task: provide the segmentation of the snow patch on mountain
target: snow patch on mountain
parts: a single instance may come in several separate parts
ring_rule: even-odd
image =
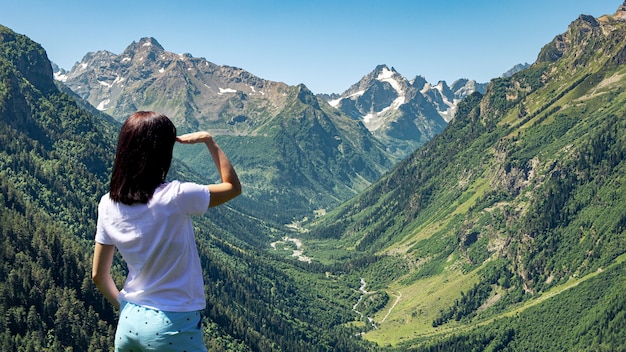
[[[379,65],[375,69],[340,95],[327,95],[322,97],[332,106],[342,111],[356,120],[360,120],[371,133],[387,143],[391,152],[403,157],[407,154],[442,130],[448,122],[454,118],[457,104],[466,96],[476,91],[484,92],[487,84],[477,84],[474,80],[461,79],[457,81],[450,87],[443,80],[434,85],[427,82],[425,78],[418,76],[410,81],[395,70],[385,65]]]
[[[227,93],[236,93],[237,91],[237,90],[229,88],[223,88],[219,87],[219,91],[218,95],[221,95]]]
[[[107,105],[110,103],[110,99],[106,99],[102,101],[101,101],[96,108],[101,111],[103,111],[107,109]]]
[[[365,92],[365,90],[360,90],[360,91],[353,93],[347,96],[346,98],[351,99],[356,98],[362,96]],[[330,100],[328,102],[329,104],[334,107],[337,108],[340,103],[344,98],[345,97],[339,97],[341,98]]]
[[[382,110],[381,113],[384,113],[384,111],[390,109],[397,110],[401,105],[405,104],[406,100],[406,95],[404,90],[400,82],[396,78],[396,73],[384,66],[377,78],[378,81],[389,83],[396,92],[397,92],[398,96],[392,103],[389,107]]]
[[[58,81],[62,82],[66,82],[66,81],[68,77],[67,72],[63,71],[58,71],[54,73],[54,78]]]
[[[390,84],[399,95],[401,95],[404,93],[399,82],[396,80],[394,72],[390,70],[386,67],[384,67],[381,71],[376,79],[382,82],[386,82]]]

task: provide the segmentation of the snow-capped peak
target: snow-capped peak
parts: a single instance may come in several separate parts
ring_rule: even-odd
[[[396,78],[396,72],[391,70],[389,70],[386,66],[384,67],[383,67],[376,79],[382,82],[386,82],[390,84],[399,95],[404,95],[404,92],[400,83]]]

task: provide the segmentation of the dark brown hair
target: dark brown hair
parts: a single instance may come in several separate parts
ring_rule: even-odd
[[[119,135],[115,161],[111,177],[110,188],[110,199],[126,204],[141,203],[147,203],[152,197],[156,188],[163,183],[170,168],[173,148],[176,137],[176,128],[167,116],[155,112],[145,111],[140,111],[131,115],[125,122],[122,127]]]

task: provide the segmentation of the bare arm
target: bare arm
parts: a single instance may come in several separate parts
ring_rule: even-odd
[[[212,136],[207,131],[200,131],[179,136],[175,139],[180,143],[187,144],[205,143],[214,161],[220,175],[221,183],[216,184],[212,184],[208,186],[211,194],[209,207],[213,207],[224,203],[232,199],[241,194],[241,185],[237,175],[230,161],[222,150],[214,140]]]
[[[114,282],[110,273],[110,269],[112,264],[115,248],[113,245],[104,245],[97,242],[94,249],[92,272],[92,280],[96,286],[104,296],[116,309],[120,309],[120,302],[118,301],[119,291]]]

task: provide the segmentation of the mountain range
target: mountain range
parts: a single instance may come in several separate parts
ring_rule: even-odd
[[[149,108],[145,101],[159,102],[176,118],[181,130],[214,126],[220,143],[237,164],[250,166],[245,182],[252,195],[244,202],[219,208],[196,221],[198,247],[206,279],[207,307],[202,327],[211,350],[254,351],[622,350],[625,343],[626,273],[626,92],[626,2],[614,14],[597,18],[582,15],[541,49],[534,64],[494,79],[482,92],[463,79],[448,89],[465,97],[454,105],[454,119],[445,120],[445,104],[455,100],[440,83],[440,101],[419,80],[406,81],[384,64],[340,96],[315,95],[304,86],[276,88],[281,104],[231,100],[233,111],[255,111],[254,104],[264,105],[268,114],[243,113],[236,122],[225,114],[197,120],[192,102],[169,106],[164,96],[180,90],[194,98],[193,77],[210,76],[173,61],[193,59],[189,54],[170,59],[185,83],[169,78],[170,87],[157,92],[160,66],[154,61],[144,64],[156,46],[152,40],[133,44],[132,57],[102,54],[103,59],[86,62],[84,79],[102,87],[132,81],[131,89],[123,94],[136,109]],[[0,350],[106,350],[111,348],[116,313],[98,294],[89,279],[97,198],[105,191],[121,115],[111,117],[92,107],[87,101],[61,81],[54,82],[52,68],[43,48],[24,36],[0,26],[0,276]],[[447,126],[396,163],[391,132],[406,111],[401,107],[413,99],[427,101]],[[169,177],[204,182],[208,163],[198,151],[178,150]],[[334,199],[327,212],[318,211],[315,218],[298,221],[294,231],[281,225],[282,220],[302,216],[321,205],[315,197]],[[122,77],[89,68],[128,64]],[[126,276],[123,262],[117,257],[111,272],[120,285]],[[217,83],[215,105],[228,93],[229,86]],[[264,163],[271,170],[253,171]],[[196,59],[200,71],[206,60]],[[471,92],[454,88],[468,85]]]
[[[284,223],[312,215],[313,210],[333,207],[366,187],[391,167],[393,159],[362,124],[335,110],[318,98],[303,85],[293,86],[261,79],[239,68],[216,65],[202,58],[195,58],[188,54],[180,55],[165,51],[154,38],[145,38],[133,43],[119,56],[103,50],[88,54],[68,72],[55,76],[71,90],[100,110],[122,121],[134,111],[144,109],[157,110],[171,117],[181,133],[192,130],[205,129],[216,135],[232,157],[247,191],[234,205],[252,210],[255,216]],[[206,174],[206,159],[196,160],[198,153],[190,148],[191,152],[176,155],[197,170]],[[209,174],[207,180],[217,176]]]
[[[432,88],[421,76],[410,82],[393,70],[381,65],[344,93],[336,96],[329,102],[324,95],[315,95],[303,85],[292,86],[259,78],[240,68],[216,65],[203,58],[195,58],[189,54],[175,54],[167,51],[153,38],[143,38],[138,42],[134,42],[118,55],[105,51],[88,53],[68,71],[55,68],[55,77],[73,92],[101,111],[121,122],[134,111],[147,109],[160,111],[171,117],[181,131],[206,129],[221,137],[225,146],[232,150],[233,161],[239,166],[242,180],[248,191],[236,204],[242,208],[255,209],[254,215],[284,223],[312,216],[314,211],[332,208],[363,190],[390,168],[400,158],[404,157],[445,128],[455,109],[456,104],[466,95],[478,89],[483,91],[486,85],[466,80],[455,81],[452,91],[443,81]],[[205,160],[195,160],[198,152],[177,155],[198,171],[205,171]],[[355,108],[348,109],[352,101]]]
[[[148,108],[161,111],[175,120],[176,124],[186,129],[209,128],[218,134],[255,135],[257,127],[282,110],[293,88],[283,83],[262,79],[240,68],[216,65],[203,58],[195,58],[190,54],[177,54],[166,51],[154,38],[144,38],[129,45],[119,56],[107,51],[89,52],[68,71],[55,67],[55,78],[98,109],[107,113],[121,121],[134,111]],[[487,84],[463,79],[457,80],[449,87],[444,80],[433,86],[419,75],[410,81],[385,65],[380,65],[342,94],[317,94],[320,100],[324,100],[366,126],[396,158],[403,158],[442,130],[453,117],[456,104],[473,91],[484,92]]]
[[[381,141],[391,153],[401,158],[409,154],[443,130],[447,124],[454,116],[457,104],[468,95],[476,91],[484,93],[487,85],[464,79],[457,80],[449,87],[444,80],[433,86],[422,77],[418,76],[409,81],[395,70],[384,65],[379,65],[374,71],[365,76],[357,83],[341,94],[323,95],[330,105],[340,110],[356,120],[362,121],[371,133]]]

